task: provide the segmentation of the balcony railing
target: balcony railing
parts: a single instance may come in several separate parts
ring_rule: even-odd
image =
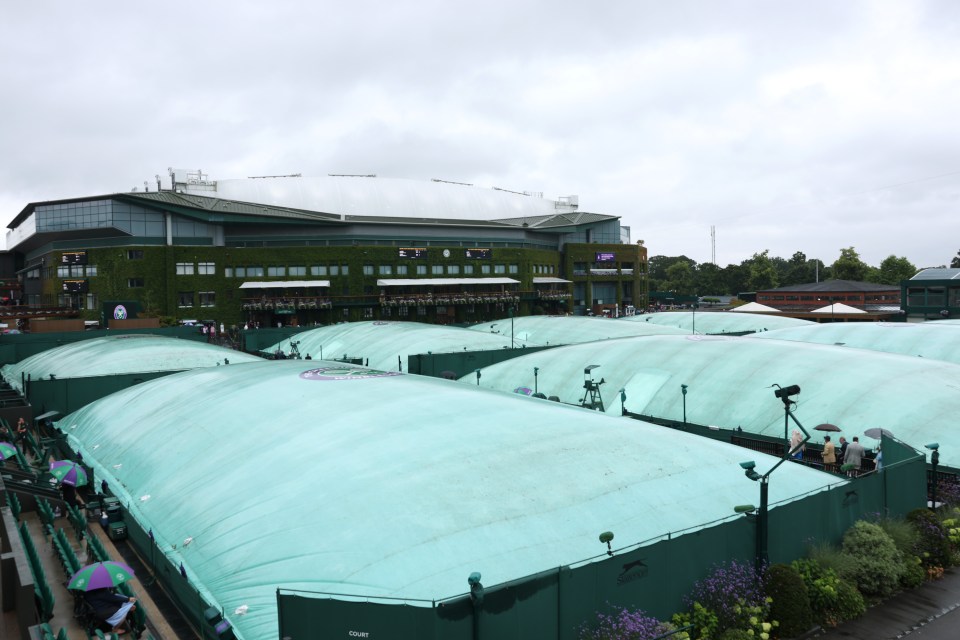
[[[242,306],[243,310],[257,311],[264,310],[271,311],[294,310],[325,309],[330,309],[333,305],[331,299],[324,297],[298,297],[294,298],[271,298],[243,299]]]
[[[492,303],[504,303],[515,304],[520,302],[519,292],[474,292],[464,293],[441,293],[381,295],[379,299],[380,305],[384,307],[397,307],[443,305],[462,305]]]
[[[537,290],[537,297],[542,300],[553,301],[565,300],[572,298],[572,294],[566,291],[556,290]]]

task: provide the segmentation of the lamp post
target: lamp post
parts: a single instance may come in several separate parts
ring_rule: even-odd
[[[621,409],[621,415],[626,415],[625,407],[625,403],[626,397],[625,388],[622,388],[619,393],[620,393]]]
[[[477,385],[478,386],[480,385],[481,371],[479,368],[475,369],[475,370]]]
[[[514,339],[514,307],[515,306],[511,305],[508,311],[511,323],[511,349],[515,348]]]
[[[758,576],[768,561],[768,507],[769,477],[779,466],[789,459],[790,447],[788,444],[779,461],[770,469],[762,475],[755,470],[756,465],[754,461],[741,462],[740,466],[744,469],[746,478],[760,483],[760,504],[757,516],[756,555],[755,567]],[[792,413],[791,408],[796,402],[789,398],[800,393],[800,387],[796,385],[781,387],[775,384],[775,396],[783,401],[785,413],[785,423],[784,432],[786,436],[791,418],[805,436],[801,444],[805,444],[810,439],[810,435]]]
[[[937,469],[939,461],[939,443],[935,442],[925,445],[925,448],[932,450],[931,458],[932,472],[932,497],[931,510],[936,511],[937,507],[937,496],[938,474]]]
[[[696,334],[695,327],[695,316],[696,310],[699,305],[699,296],[695,294],[695,300],[692,305],[692,334]]]
[[[535,394],[538,393],[538,375],[539,367],[534,367],[535,388],[534,391]]]
[[[689,386],[685,384],[681,384],[681,389],[683,405],[683,422],[685,426],[687,424],[686,409],[686,398],[688,387]]]

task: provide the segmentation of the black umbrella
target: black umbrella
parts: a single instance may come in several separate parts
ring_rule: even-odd
[[[843,431],[837,426],[829,423],[822,423],[813,428],[818,431],[831,432],[839,432]]]
[[[864,435],[876,439],[881,439],[881,436],[893,437],[893,434],[888,430],[881,428],[871,428],[864,431]]]

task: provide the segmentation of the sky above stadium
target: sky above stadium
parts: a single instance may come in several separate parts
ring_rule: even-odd
[[[147,5],[113,0],[82,4],[38,0],[6,5],[0,27],[0,144],[0,220],[6,225],[29,202],[156,188],[156,174],[169,187],[168,167],[201,169],[213,179],[268,175],[376,174],[381,177],[441,179],[557,197],[577,194],[581,210],[618,215],[653,255],[686,255],[700,262],[712,261],[711,226],[716,228],[716,263],[739,263],[762,250],[789,259],[797,250],[830,264],[850,245],[874,267],[890,254],[906,257],[919,267],[948,264],[960,247],[960,3],[951,0],[603,1],[452,2],[448,0],[317,2],[175,1]]]

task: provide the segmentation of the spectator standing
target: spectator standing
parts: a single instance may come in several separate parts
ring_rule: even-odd
[[[830,436],[824,436],[824,445],[822,453],[822,458],[825,470],[833,471],[836,464],[836,460],[835,445],[831,440]]]
[[[864,454],[864,449],[859,442],[859,438],[855,436],[852,441],[848,446],[846,452],[845,463],[853,467],[848,471],[848,475],[852,477],[858,476]]]
[[[844,436],[840,436],[839,441],[840,448],[838,456],[838,463],[842,465],[845,460],[845,456],[847,449],[849,443]]]

